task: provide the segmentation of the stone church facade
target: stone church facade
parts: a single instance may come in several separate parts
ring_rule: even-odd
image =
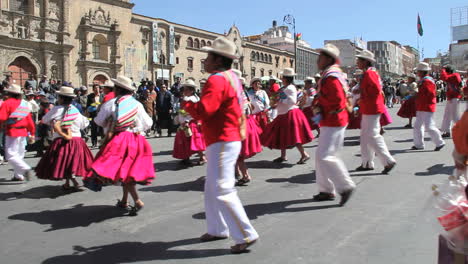
[[[46,75],[48,78],[71,81],[74,86],[87,85],[96,82],[101,83],[120,74],[131,77],[137,82],[142,79],[163,80],[170,84],[178,77],[184,79],[191,78],[198,82],[209,77],[203,68],[203,61],[206,57],[206,53],[200,49],[204,46],[209,46],[220,34],[167,21],[163,19],[148,17],[132,13],[134,4],[126,0],[0,0],[0,71],[12,73],[14,80],[22,85],[30,74],[37,76]],[[232,26],[226,36],[235,42],[238,48],[240,59],[235,61],[234,67],[241,70],[247,79],[269,75],[279,76],[279,72],[284,68],[294,66],[294,54],[245,40],[236,26]]]

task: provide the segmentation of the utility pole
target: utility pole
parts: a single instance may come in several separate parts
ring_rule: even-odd
[[[296,25],[295,18],[291,15],[289,14],[285,16],[283,22],[293,27],[294,47],[294,68],[297,75],[297,42],[296,29]]]

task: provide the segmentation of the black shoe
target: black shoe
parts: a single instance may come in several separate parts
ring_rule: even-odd
[[[425,148],[417,148],[416,146],[412,146],[411,149],[412,150],[422,150]]]
[[[375,169],[371,167],[363,167],[362,165],[360,166],[357,168],[356,167],[356,171],[370,171]]]
[[[435,151],[439,151],[446,146],[445,145],[444,143],[443,145],[439,146],[438,146],[433,150]]]
[[[413,128],[412,125],[408,124],[403,127],[405,128]]]
[[[446,132],[442,134],[442,138],[450,138],[451,136],[452,135],[448,132]]]
[[[313,200],[318,201],[331,201],[335,200],[335,195],[331,193],[320,192],[319,194],[313,196]]]
[[[281,157],[278,158],[274,159],[273,162],[276,163],[282,163],[288,160]]]
[[[387,174],[396,166],[396,162],[393,163],[389,165],[385,166],[384,170],[380,173],[385,174]]]
[[[354,192],[355,189],[352,189],[345,191],[341,193],[340,192],[341,198],[339,205],[341,206],[344,206],[348,201]]]

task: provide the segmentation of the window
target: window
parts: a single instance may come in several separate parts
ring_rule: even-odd
[[[176,57],[176,64],[179,64],[179,57]]]
[[[206,46],[206,44],[205,40],[201,40],[201,44],[200,44],[202,48]]]
[[[264,55],[262,52],[260,56],[260,61],[264,61]]]
[[[256,60],[259,61],[260,59],[260,55],[257,51],[256,53]]]
[[[261,69],[260,71],[260,75],[262,78],[265,74],[264,73],[264,69]]]
[[[194,42],[193,44],[193,40],[190,36],[187,40],[187,47],[192,48],[193,48]]]
[[[28,37],[27,31],[27,27],[24,21],[23,20],[19,20],[16,25],[17,27],[18,38],[25,39]]]
[[[268,62],[271,63],[272,63],[272,57],[270,54],[268,57]]]
[[[269,76],[272,76],[273,71],[271,70],[269,70]]]
[[[290,66],[293,67],[294,65],[294,60],[292,59],[290,59]]]
[[[107,61],[108,59],[108,50],[107,39],[102,35],[96,35],[93,40],[92,42],[93,48],[93,58],[97,60],[103,60]]]
[[[9,7],[10,11],[17,12],[25,14],[28,14],[29,7],[28,2],[30,1],[26,0],[9,0]]]
[[[256,69],[253,67],[251,70],[251,78],[254,78],[256,75]]]
[[[251,54],[251,60],[255,61],[254,60],[256,59],[256,55],[254,51],[252,51]]]
[[[205,71],[205,66],[204,68],[205,60],[206,59],[202,59],[201,62],[201,72],[204,73]]]
[[[208,41],[207,44],[207,46],[211,47],[212,44],[211,41]]]
[[[195,39],[194,44],[194,48],[199,49],[200,47],[200,41],[197,39]]]
[[[189,70],[193,70],[193,59],[194,58],[190,57],[188,59],[188,68]]]
[[[166,62],[164,54],[161,54],[160,57],[160,64],[166,64]]]

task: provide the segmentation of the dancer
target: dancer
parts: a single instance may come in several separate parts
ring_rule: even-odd
[[[404,128],[413,128],[412,124],[412,120],[416,115],[416,101],[415,97],[417,90],[416,75],[412,73],[408,75],[408,85],[404,84],[405,83],[400,84],[400,92],[403,99],[403,103],[402,103],[397,115],[403,118],[409,118],[409,123]]]
[[[303,145],[313,141],[313,136],[308,122],[302,111],[297,107],[297,91],[294,85],[292,84],[295,76],[294,69],[286,68],[282,73],[282,79],[284,86],[280,89],[278,97],[272,103],[272,107],[277,110],[278,116],[270,123],[262,134],[261,139],[263,145],[271,149],[281,149],[281,156],[272,161],[276,163],[281,163],[287,161],[286,153],[286,149],[296,147],[300,153],[301,157],[297,164],[304,164],[311,158],[305,151]]]
[[[357,57],[357,66],[364,72],[360,86],[361,93],[360,100],[360,108],[362,115],[360,136],[361,146],[361,152],[362,164],[355,170],[360,171],[374,170],[374,159],[376,154],[384,166],[383,174],[387,174],[393,169],[396,164],[395,160],[389,152],[383,137],[380,133],[380,120],[381,114],[385,112],[385,107],[380,77],[377,72],[372,66],[375,61],[374,54],[367,50],[363,50]]]
[[[319,82],[319,91],[317,103],[314,107],[315,111],[321,118],[321,134],[316,152],[316,177],[319,190],[319,193],[312,198],[317,201],[321,201],[334,200],[336,190],[341,196],[340,205],[344,206],[354,192],[356,185],[352,180],[344,163],[336,154],[343,148],[345,130],[348,122],[347,101],[346,97],[348,86],[344,74],[339,66],[339,49],[332,44],[326,44],[324,48],[319,49],[320,54],[317,63],[319,69],[323,71],[321,80]]]
[[[245,126],[245,121],[242,117],[242,90],[239,78],[230,70],[234,59],[239,58],[236,54],[237,47],[233,42],[223,37],[217,37],[212,46],[202,48],[209,53],[204,63],[205,71],[211,74],[205,85],[199,102],[193,102],[185,95],[184,109],[195,118],[202,121],[202,128],[207,146],[207,174],[205,184],[205,205],[206,217],[208,232],[199,238],[204,242],[224,239],[231,235],[237,244],[231,247],[231,252],[235,254],[247,252],[249,247],[256,242],[259,236],[250,223],[234,186],[235,182],[234,172],[237,159],[241,149],[241,140],[245,133],[241,127]]]
[[[147,114],[143,107],[132,95],[135,90],[131,79],[124,76],[118,76],[117,79],[112,79],[115,85],[114,90],[116,98],[112,99],[103,105],[95,119],[96,124],[101,127],[106,128],[106,139],[100,151],[97,155],[92,165],[92,173],[88,174],[85,180],[85,186],[91,186],[93,182],[116,183],[121,182],[123,187],[123,194],[122,199],[118,201],[117,206],[129,210],[128,195],[130,193],[134,201],[134,206],[131,208],[130,215],[136,215],[138,211],[142,209],[144,205],[143,201],[139,198],[135,184],[149,185],[155,176],[152,158],[152,151],[151,147],[144,136],[144,131],[146,131],[152,126],[152,120]]]
[[[14,174],[12,181],[17,181],[24,182],[25,180],[29,180],[33,173],[30,166],[24,161],[25,148],[26,138],[30,144],[34,144],[35,128],[28,102],[21,99],[22,95],[21,86],[12,83],[8,88],[4,89],[7,99],[2,104],[0,108],[0,123],[6,123],[5,152],[5,158],[13,168]]]
[[[299,103],[299,107],[303,112],[308,122],[311,129],[311,130],[315,130],[317,131],[317,135],[316,137],[318,138],[320,134],[320,129],[319,125],[314,123],[313,120],[314,116],[312,108],[312,106],[314,99],[317,94],[317,90],[313,87],[316,85],[315,80],[315,79],[311,77],[307,77],[305,80],[304,95],[301,99],[301,102]]]
[[[261,81],[260,78],[253,78],[251,81],[251,89],[248,90],[248,94],[250,102],[253,107],[252,114],[255,118],[260,128],[261,128],[263,132],[268,124],[268,115],[270,104],[270,100],[268,95],[266,91],[262,89]]]
[[[459,106],[459,101],[461,97],[461,78],[459,73],[455,72],[453,66],[448,65],[441,69],[440,79],[447,83],[447,103],[445,108],[444,115],[441,128],[443,138],[450,138],[450,132],[452,125],[456,123],[460,119]]]
[[[90,171],[93,160],[93,155],[82,138],[80,130],[85,129],[89,124],[88,119],[81,115],[78,109],[71,104],[75,96],[74,89],[70,87],[61,87],[58,93],[58,105],[42,117],[41,122],[54,128],[53,142],[42,157],[35,169],[36,175],[39,179],[53,180],[56,181],[65,179],[65,184],[61,185],[64,191],[80,191],[80,186],[75,177],[83,177]],[[69,185],[71,180],[73,187]]]
[[[428,63],[420,62],[416,69],[420,79],[418,93],[416,97],[416,109],[417,107],[416,119],[413,132],[414,132],[414,146],[410,149],[415,150],[424,149],[424,133],[426,129],[431,137],[432,142],[436,145],[435,151],[441,150],[445,145],[440,132],[436,127],[433,115],[436,110],[436,86],[433,78],[428,75],[431,70],[431,68]]]
[[[193,119],[185,110],[181,109],[175,119],[179,125],[178,131],[175,136],[173,152],[173,157],[182,160],[182,164],[189,166],[193,165],[190,160],[191,156],[196,153],[199,155],[199,160],[196,165],[202,165],[207,162],[204,153],[206,146],[200,127],[201,123],[197,120]],[[197,87],[192,79],[188,79],[185,83],[182,84],[182,88],[187,96],[188,101],[197,102],[201,99],[194,93]]]

